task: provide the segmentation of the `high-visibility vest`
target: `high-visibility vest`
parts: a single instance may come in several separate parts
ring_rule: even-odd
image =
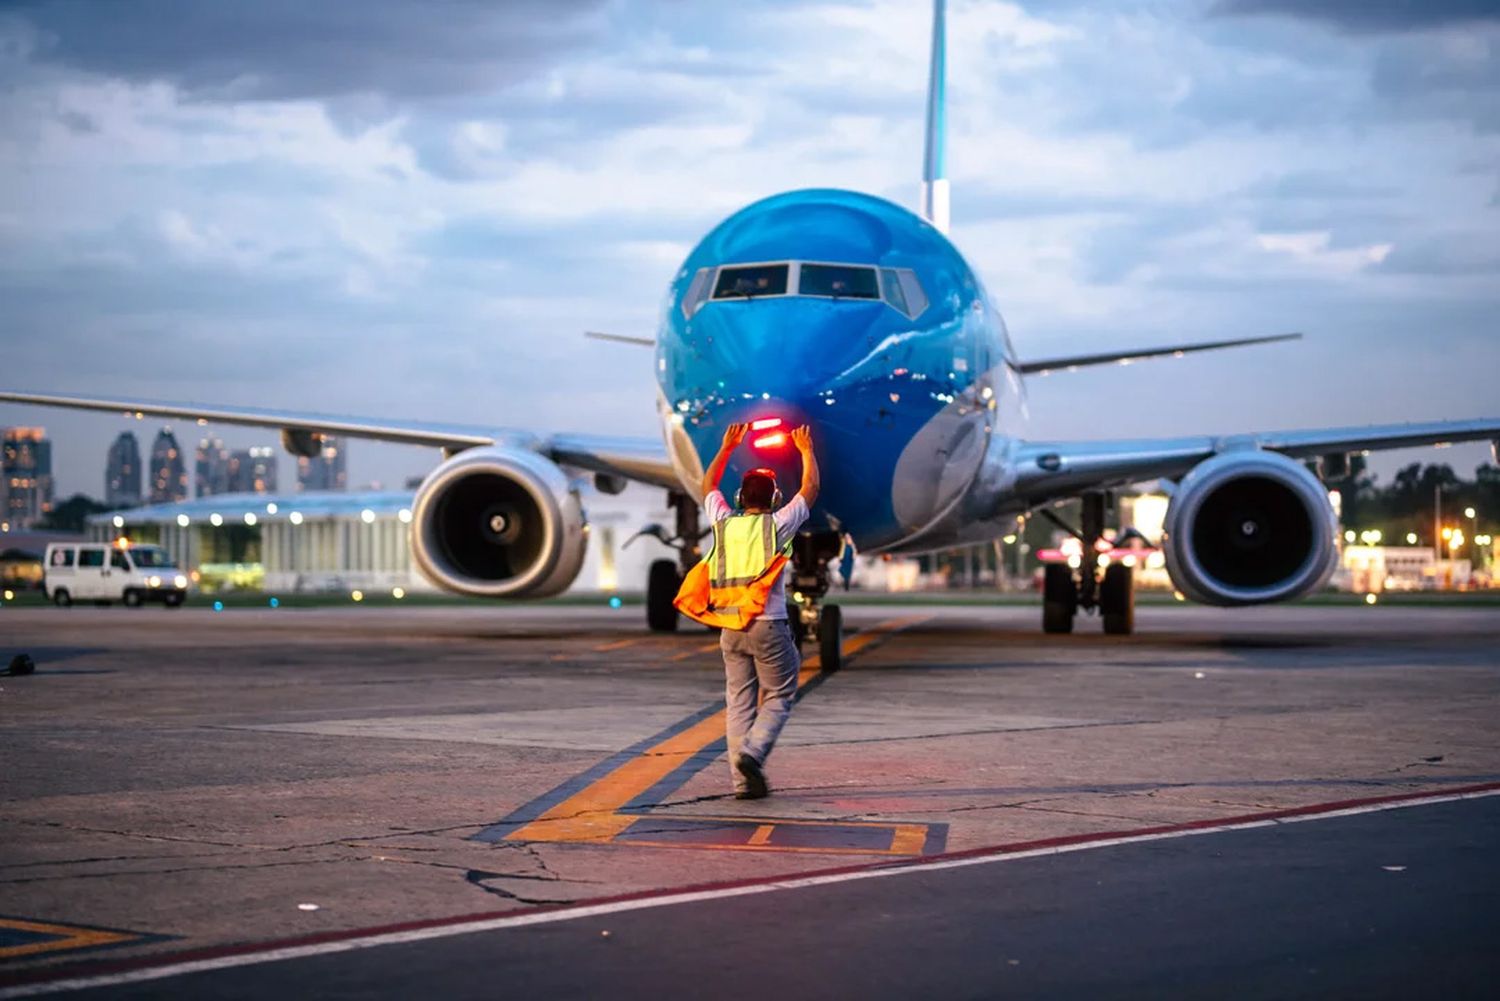
[[[772,588],[789,558],[791,542],[778,549],[774,516],[768,513],[731,516],[714,523],[712,549],[687,575],[673,603],[684,614],[707,625],[743,630],[764,612]]]

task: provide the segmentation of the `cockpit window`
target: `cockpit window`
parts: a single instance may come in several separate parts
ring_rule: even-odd
[[[914,318],[920,315],[926,310],[929,301],[914,271],[910,269],[898,269],[898,273],[902,292],[906,301],[907,307],[905,311],[909,317]]]
[[[800,295],[839,298],[879,299],[880,295],[876,275],[876,269],[862,266],[803,263],[800,268],[798,291]]]
[[[699,268],[682,297],[681,310],[689,319],[710,300],[753,299],[759,297],[792,295],[842,300],[879,300],[910,319],[920,316],[928,307],[929,301],[914,271],[908,268],[878,268],[870,265],[790,261],[786,262]]]
[[[907,304],[901,288],[899,276],[894,269],[881,269],[881,281],[884,301],[903,314],[907,314]]]
[[[782,263],[721,268],[713,295],[715,300],[762,296],[779,296],[787,293],[789,265]]]
[[[712,282],[713,268],[705,267],[698,270],[695,274],[683,298],[681,307],[685,316],[690,319],[708,297]]]

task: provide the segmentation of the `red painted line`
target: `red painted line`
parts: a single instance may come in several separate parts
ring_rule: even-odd
[[[784,881],[858,873],[926,867],[934,863],[1005,855],[1124,839],[1131,839],[1336,813],[1347,810],[1451,798],[1500,790],[1500,781],[1445,789],[1349,799],[1232,816],[1141,828],[1055,837],[918,857],[825,868],[791,874],[695,884],[598,897],[561,904],[482,912],[313,934],[292,938],[214,946],[113,961],[84,962],[0,974],[0,987],[31,985],[81,976],[98,976],[131,972],[198,961],[250,955],[285,949],[358,940],[396,933],[455,926],[524,914],[535,914],[687,894],[775,884]]]

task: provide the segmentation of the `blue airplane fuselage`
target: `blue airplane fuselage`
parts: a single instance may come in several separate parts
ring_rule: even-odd
[[[669,289],[657,341],[658,404],[676,473],[692,496],[729,423],[779,418],[785,428],[805,423],[811,427],[823,485],[808,526],[846,532],[863,552],[933,547],[933,532],[969,493],[984,466],[985,455],[1020,434],[1025,413],[1023,388],[1002,318],[969,265],[945,235],[916,215],[879,197],[823,188],[779,194],[743,208],[711,230],[685,260]],[[921,290],[882,299],[770,292],[714,296],[714,279],[729,265],[815,262],[881,268],[881,289],[891,289],[902,269],[914,276]],[[789,444],[756,448],[754,433],[731,463],[723,484],[730,497],[744,471],[757,465],[774,468],[788,497],[797,487],[801,462]],[[813,288],[809,276],[797,283],[794,270],[788,293]]]

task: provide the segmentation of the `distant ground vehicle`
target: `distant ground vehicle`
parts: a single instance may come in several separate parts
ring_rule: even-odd
[[[172,557],[161,547],[148,545],[111,545],[103,543],[52,543],[47,546],[44,561],[44,587],[46,595],[56,606],[65,607],[76,601],[91,601],[104,604],[119,601],[132,608],[148,601],[159,601],[169,607],[181,606],[186,596],[189,578],[172,564]]]

